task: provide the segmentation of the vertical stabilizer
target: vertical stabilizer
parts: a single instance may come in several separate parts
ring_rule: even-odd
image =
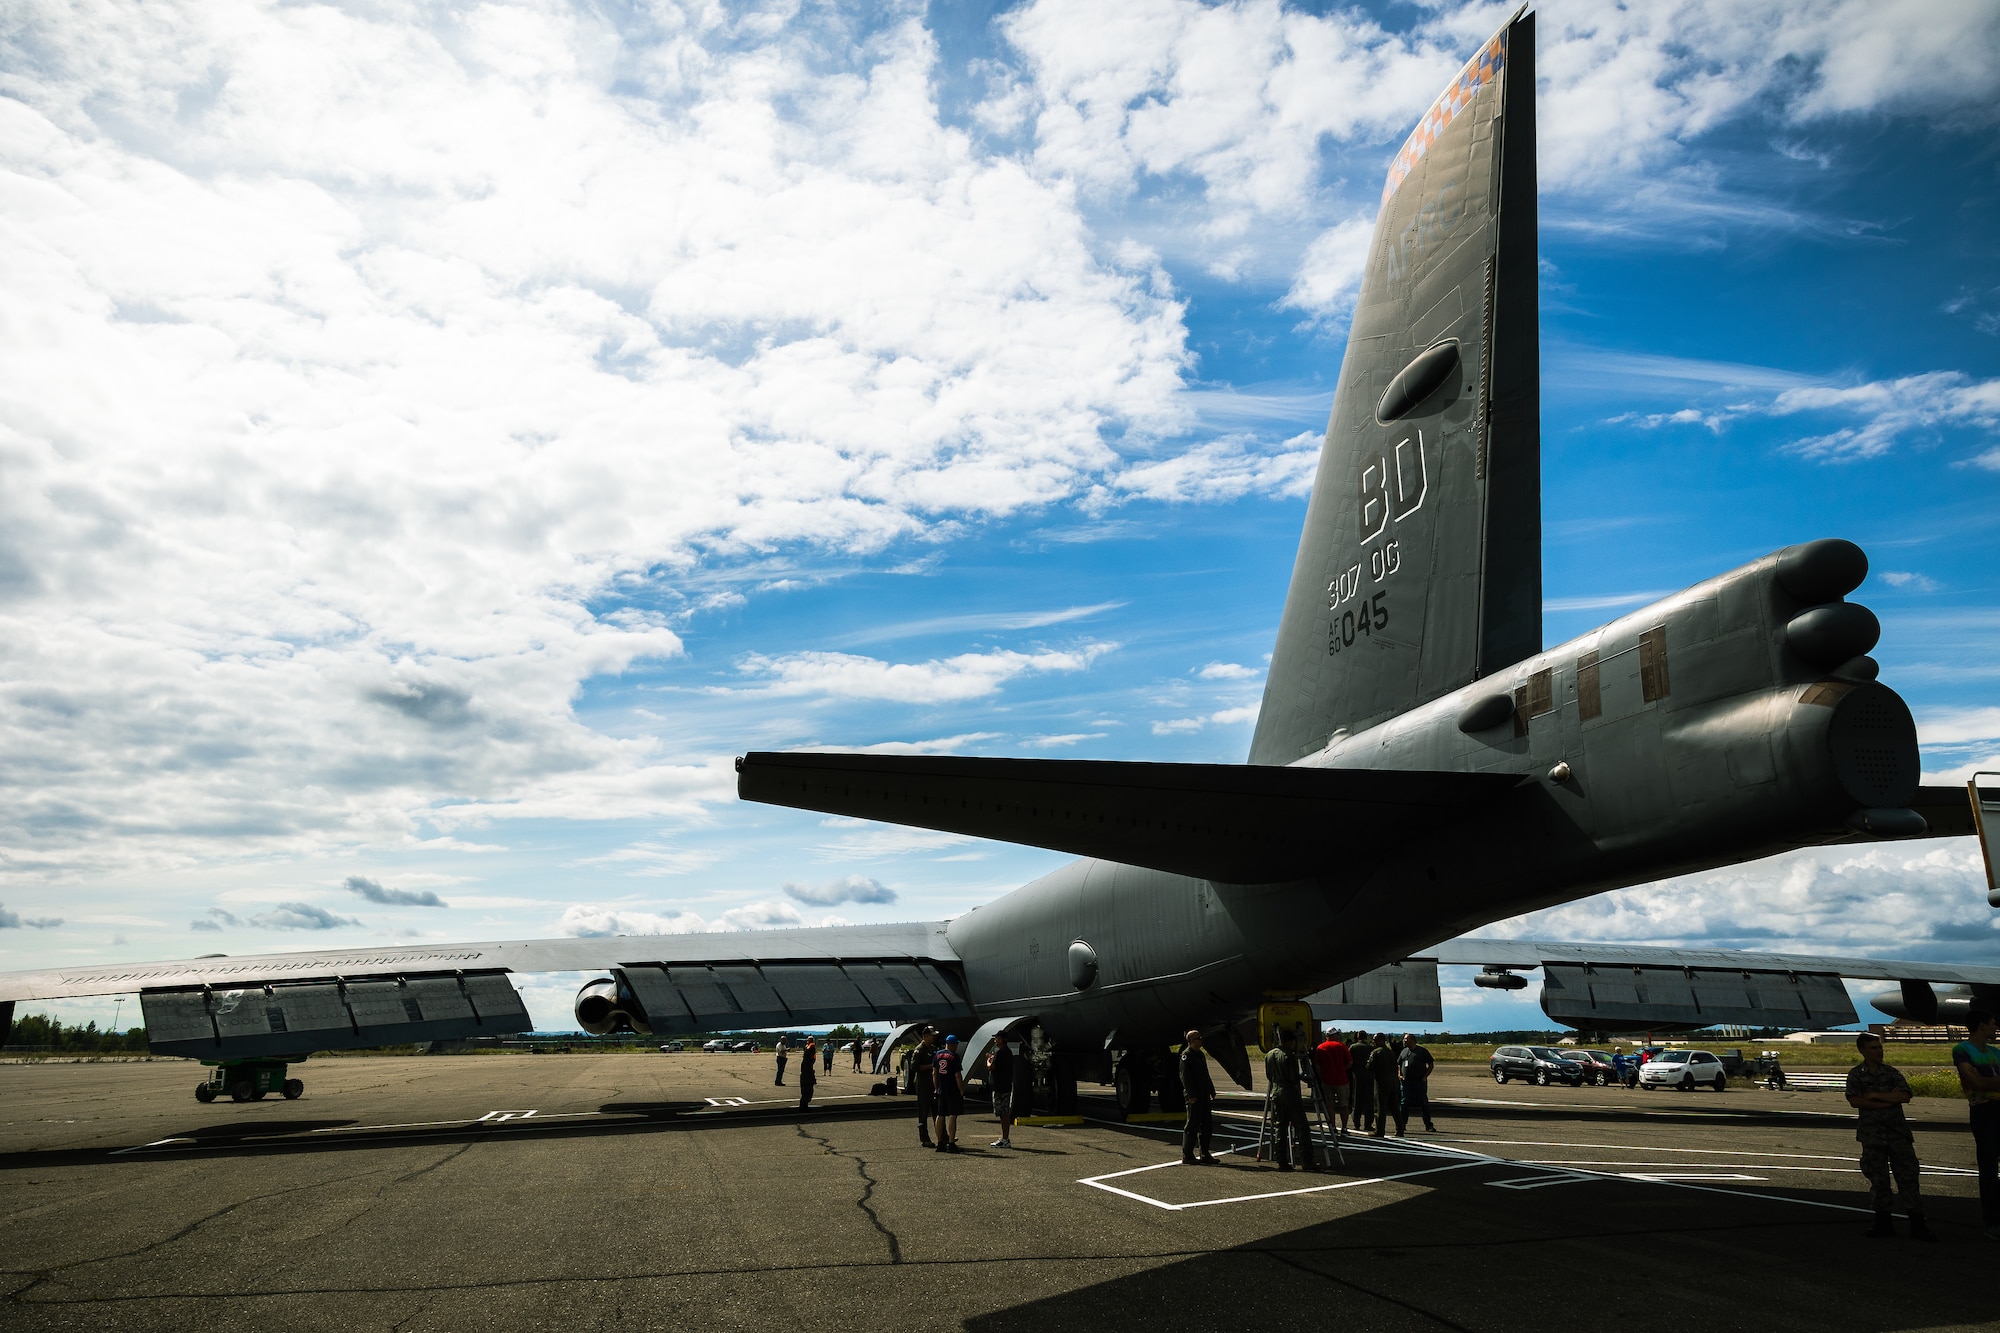
[[[1533,17],[1526,14],[1502,29],[1474,56],[1421,120],[1390,168],[1250,755],[1251,763],[1286,764],[1322,748],[1336,731],[1362,729],[1513,663],[1541,649],[1539,402]]]

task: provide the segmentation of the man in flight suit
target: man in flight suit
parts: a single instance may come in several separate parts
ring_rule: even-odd
[[[1186,1117],[1183,1134],[1183,1165],[1215,1165],[1218,1161],[1212,1154],[1214,1089],[1200,1031],[1190,1029],[1185,1035],[1185,1043],[1179,1059],[1179,1076],[1186,1106]]]
[[[1292,1170],[1291,1140],[1296,1141],[1300,1164],[1306,1171],[1316,1171],[1310,1127],[1303,1107],[1296,1034],[1290,1029],[1282,1029],[1278,1047],[1267,1052],[1265,1057],[1267,1080],[1272,1100],[1272,1124],[1275,1156],[1280,1171]]]

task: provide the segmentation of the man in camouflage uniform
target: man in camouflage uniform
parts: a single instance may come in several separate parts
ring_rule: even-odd
[[[1883,1043],[1874,1033],[1862,1033],[1855,1044],[1863,1060],[1849,1071],[1846,1083],[1847,1102],[1858,1111],[1857,1139],[1862,1146],[1860,1169],[1870,1183],[1875,1221],[1867,1237],[1894,1237],[1892,1217],[1892,1177],[1914,1239],[1935,1240],[1925,1220],[1919,1189],[1919,1164],[1914,1149],[1913,1136],[1902,1107],[1913,1098],[1907,1081],[1896,1068],[1885,1063]]]
[[[1265,1060],[1271,1110],[1274,1154],[1280,1171],[1292,1170],[1291,1143],[1295,1141],[1301,1166],[1308,1171],[1316,1171],[1310,1126],[1303,1107],[1297,1037],[1292,1029],[1282,1029],[1278,1048],[1267,1051]]]

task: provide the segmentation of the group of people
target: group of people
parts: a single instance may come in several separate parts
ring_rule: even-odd
[[[809,1109],[819,1076],[832,1073],[837,1045],[835,1041],[809,1037],[801,1050],[801,1066],[798,1074],[799,1110]],[[873,1057],[880,1049],[880,1038],[857,1040],[850,1043],[854,1058],[854,1068],[858,1072],[862,1071],[864,1054],[869,1057],[873,1068]],[[785,1074],[792,1050],[782,1036],[775,1045],[775,1086],[785,1087]]]
[[[1350,1043],[1329,1032],[1306,1053],[1296,1030],[1282,1028],[1277,1045],[1265,1052],[1265,1068],[1273,1129],[1275,1161],[1281,1171],[1293,1170],[1294,1158],[1307,1171],[1317,1170],[1305,1100],[1306,1078],[1315,1080],[1338,1132],[1386,1137],[1388,1121],[1394,1118],[1397,1137],[1405,1136],[1410,1119],[1419,1118],[1425,1130],[1435,1132],[1428,1097],[1428,1081],[1436,1065],[1431,1053],[1406,1032],[1399,1049],[1392,1047],[1388,1033],[1355,1033]],[[1215,1092],[1200,1031],[1186,1032],[1179,1064],[1180,1082],[1188,1113],[1183,1132],[1182,1159],[1186,1165],[1212,1165],[1213,1107]]]
[[[938,1036],[935,1030],[926,1028],[903,1060],[899,1076],[915,1097],[920,1145],[944,1153],[960,1153],[958,1135],[966,1088],[960,1039],[955,1035]],[[986,1083],[991,1092],[993,1111],[998,1121],[1000,1136],[987,1146],[1002,1149],[1012,1148],[1011,1130],[1015,1117],[1014,1109],[1021,1084],[1030,1077],[1028,1063],[1003,1040],[994,1041],[985,1055]]]

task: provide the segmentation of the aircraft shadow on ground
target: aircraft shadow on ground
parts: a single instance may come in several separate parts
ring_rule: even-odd
[[[1991,1317],[1990,1303],[1954,1275],[1983,1262],[1992,1246],[1980,1235],[1976,1199],[1952,1197],[1930,1203],[1942,1243],[1863,1239],[1866,1215],[1808,1206],[1800,1200],[1856,1207],[1860,1191],[1787,1190],[1785,1197],[1730,1196],[1622,1181],[1592,1181],[1529,1191],[1490,1189],[1491,1172],[1469,1171],[1439,1178],[1420,1194],[1236,1246],[1157,1265],[1135,1257],[1139,1271],[968,1319],[966,1333],[1043,1333],[1052,1328],[1088,1328],[1097,1333],[1168,1328],[1536,1329],[1563,1325],[1682,1331],[1692,1326],[1861,1333],[1897,1328],[1976,1324]]]

